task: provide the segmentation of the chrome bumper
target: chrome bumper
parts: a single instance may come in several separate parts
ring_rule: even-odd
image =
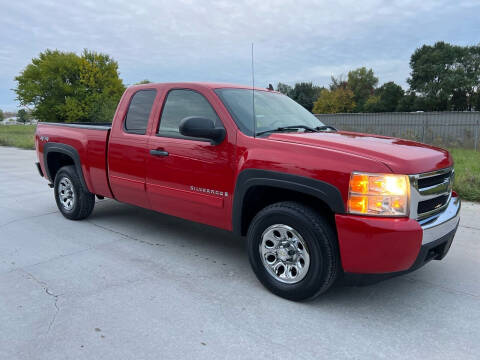
[[[461,202],[458,196],[454,197],[452,196],[445,210],[431,218],[427,219],[421,221],[421,226],[423,231],[422,246],[438,239],[454,230],[457,226],[460,219],[459,214],[461,206]]]

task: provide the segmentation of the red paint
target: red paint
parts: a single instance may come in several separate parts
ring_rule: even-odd
[[[155,195],[169,197],[173,199],[186,201],[191,204],[192,202],[201,204],[206,205],[220,209],[224,207],[224,202],[223,197],[213,195],[205,194],[201,194],[194,191],[181,190],[160,185],[148,184],[147,188],[149,192]]]
[[[334,133],[307,133],[291,134],[281,133],[274,134],[270,137],[277,140],[311,145],[325,148],[334,149],[368,158],[383,163],[389,167],[393,172],[401,174],[416,174],[422,172],[427,172],[445,168],[451,165],[452,161],[450,154],[445,150],[428,145],[401,139],[382,136],[341,131]]]
[[[39,141],[40,136],[49,136],[49,142],[61,143],[69,145],[76,149],[80,157],[82,169],[87,187],[93,193],[108,197],[114,197],[110,190],[106,170],[107,143],[110,132],[86,129],[54,126],[39,124],[36,131],[36,142],[38,157],[40,163],[44,174],[46,174],[43,152],[44,142]]]
[[[214,92],[215,88],[247,88],[235,85],[195,83],[171,83],[133,86],[127,89],[118,106],[110,131],[105,131],[38,124],[36,136],[36,145],[42,169],[46,175],[43,154],[44,142],[39,141],[40,136],[49,136],[49,141],[71,145],[78,151],[87,187],[93,193],[225,229],[231,230],[233,198],[237,175],[243,170],[253,168],[294,174],[321,180],[338,187],[346,207],[348,195],[348,182],[352,171],[411,174],[430,171],[451,166],[452,160],[448,152],[434,147],[409,141],[372,135],[345,132],[331,133],[274,133],[267,137],[253,138],[240,132],[226,108]],[[384,272],[404,270],[413,263],[421,243],[421,232],[417,221],[406,219],[386,219],[341,215],[336,215],[342,263],[346,272]],[[206,142],[156,136],[164,101],[170,89],[191,89],[199,92],[209,101],[226,129],[225,141],[215,146]],[[123,131],[123,122],[133,93],[142,89],[156,89],[157,93],[145,135],[130,134]],[[169,157],[152,157],[149,152],[154,149],[168,151]]]
[[[335,216],[342,266],[345,272],[356,273],[385,273],[406,270],[413,264],[420,250],[423,232],[418,222],[408,218],[380,218],[338,214]]]

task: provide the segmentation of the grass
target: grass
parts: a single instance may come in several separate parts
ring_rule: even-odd
[[[449,149],[454,159],[455,165],[455,177],[454,190],[459,194],[462,199],[467,200],[480,202],[480,152],[475,152],[474,150],[460,149]]]
[[[0,125],[0,145],[16,147],[24,149],[35,149],[34,141],[34,137],[36,126],[34,125]]]
[[[455,171],[456,175],[454,189],[458,193],[462,199],[480,202],[480,153],[473,150],[455,148],[450,150],[455,162]],[[0,145],[17,147],[24,149],[34,149],[34,141],[35,125],[8,125],[6,126],[0,126]]]

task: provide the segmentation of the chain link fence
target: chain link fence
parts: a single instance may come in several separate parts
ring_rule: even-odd
[[[415,113],[359,113],[337,114],[319,114],[315,115],[319,120],[340,130],[361,132],[389,136],[413,140],[437,146],[450,148],[454,147],[472,149],[476,151],[480,151],[480,112],[417,112]]]

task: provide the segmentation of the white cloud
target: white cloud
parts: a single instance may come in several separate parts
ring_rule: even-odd
[[[326,84],[331,74],[337,75],[362,65],[372,67],[382,82],[394,80],[403,84],[408,74],[408,60],[412,51],[424,42],[439,40],[473,43],[480,30],[474,16],[480,8],[477,1],[392,1],[370,0],[316,1],[312,0],[298,1],[261,0],[211,1],[178,0],[174,1],[87,1],[77,2],[25,0],[13,2],[2,2],[0,10],[3,15],[0,57],[0,103],[13,103],[13,94],[6,89],[14,87],[13,78],[41,51],[51,48],[78,52],[85,48],[108,53],[119,62],[121,74],[127,84],[146,78],[157,81],[188,80],[226,81],[246,83],[250,82],[250,42],[255,42],[257,78],[259,82],[291,82],[307,80]]]

